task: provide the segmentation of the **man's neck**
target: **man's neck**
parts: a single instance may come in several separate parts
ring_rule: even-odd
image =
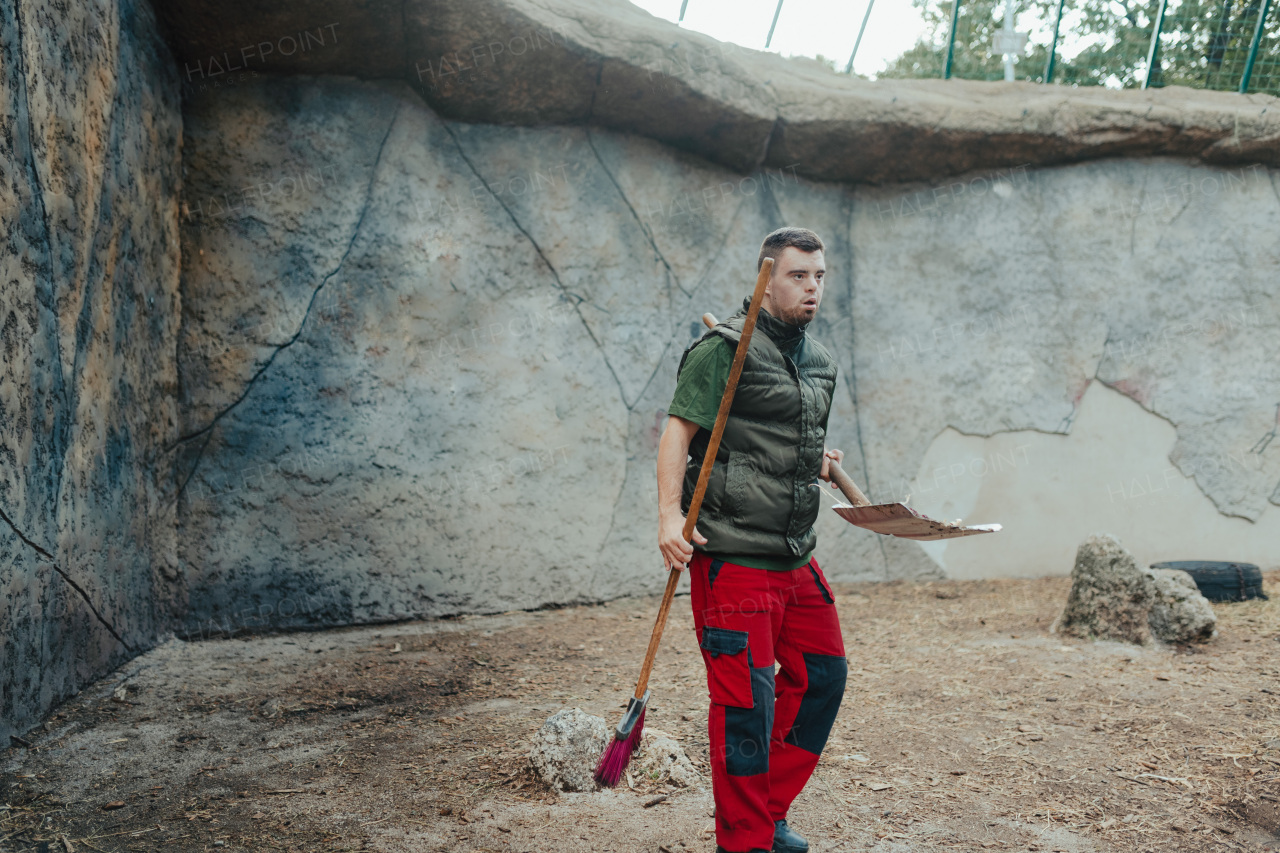
[[[776,317],[763,306],[757,320],[758,328],[762,329],[781,351],[789,352],[802,341],[808,324],[796,325],[788,323]]]
[[[766,293],[761,303],[761,310],[766,313],[779,323],[804,331],[807,327],[808,323],[795,323],[782,318],[781,314],[775,307],[772,301],[771,294]]]

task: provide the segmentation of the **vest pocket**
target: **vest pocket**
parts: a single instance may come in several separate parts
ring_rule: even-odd
[[[724,508],[722,515],[734,523],[758,530],[785,534],[787,521],[792,513],[791,478],[781,479],[762,470],[749,452],[731,452],[726,474]]]
[[[707,669],[710,698],[712,703],[743,708],[751,708],[755,705],[752,693],[750,651],[748,647],[748,632],[708,626],[703,626],[700,646]]]
[[[744,458],[742,453],[736,453],[731,451],[727,465],[724,488],[723,511],[725,515],[736,517],[740,516],[746,499],[745,491],[746,485],[745,478],[746,470],[743,464]]]

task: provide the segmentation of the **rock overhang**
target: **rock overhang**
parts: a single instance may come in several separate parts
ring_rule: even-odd
[[[654,17],[624,0],[482,0],[465,4],[428,0],[353,2],[212,4],[204,0],[158,0],[184,82],[203,86],[225,74],[330,74],[406,80],[442,118],[503,125],[590,125],[651,138],[742,173],[794,164],[799,176],[822,182],[880,184],[937,180],[974,171],[1020,166],[1039,167],[1114,157],[1182,157],[1219,165],[1258,163],[1280,166],[1280,101],[1274,97],[1188,89],[1122,90],[979,81],[912,79],[870,81],[836,74],[821,65],[727,44]]]

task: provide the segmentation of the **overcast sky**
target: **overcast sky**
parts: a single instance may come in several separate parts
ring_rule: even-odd
[[[785,55],[821,55],[836,60],[837,69],[843,72],[867,7],[867,0],[785,0],[770,49]],[[762,50],[778,0],[689,0],[683,26],[722,41]],[[876,0],[855,63],[855,72],[873,77],[887,64],[915,44],[925,33],[925,24],[910,0]],[[1082,15],[1069,11],[1064,16],[1057,55],[1070,58],[1092,39],[1077,39],[1072,34]],[[1015,25],[1019,31],[1031,31],[1034,43],[1049,43],[1050,22],[1043,21],[1030,11],[1017,13]],[[682,0],[630,0],[653,15],[677,22]]]
[[[868,0],[785,0],[770,49],[786,55],[822,55],[836,60],[838,69],[842,71],[851,53]],[[763,50],[777,0],[689,0],[683,26],[717,39]],[[924,22],[909,0],[876,0],[854,66],[856,72],[873,76],[891,60],[913,45],[924,32]],[[679,16],[681,0],[630,0],[653,15],[675,22]]]

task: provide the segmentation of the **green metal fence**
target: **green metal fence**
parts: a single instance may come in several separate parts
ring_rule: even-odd
[[[1018,0],[1019,22],[1035,21],[1027,48],[1018,57],[1014,80],[1120,87],[1156,87],[1172,85],[1280,95],[1280,0]],[[894,77],[955,77],[965,79],[996,80],[1005,79],[1003,57],[997,50],[997,35],[1004,23],[1005,0],[920,0],[925,18],[935,33],[898,58],[881,76]]]
[[[1276,47],[1276,28],[1274,20],[1268,27],[1271,0],[1168,0],[1164,23],[1157,39],[1155,61],[1150,64],[1147,86],[1182,85],[1225,90],[1253,91],[1275,89]]]

